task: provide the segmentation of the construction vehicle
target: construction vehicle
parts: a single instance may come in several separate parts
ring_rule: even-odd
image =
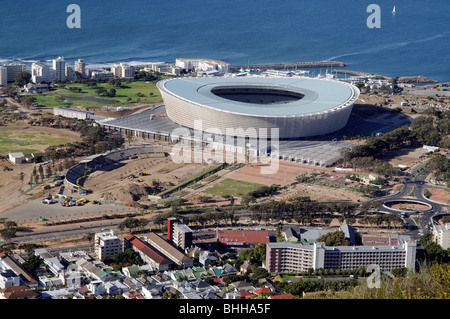
[[[141,176],[145,176],[150,175],[145,171],[141,172],[138,174]]]
[[[151,121],[152,120],[156,117],[155,116],[165,117],[165,114],[156,114],[152,113],[150,117]]]

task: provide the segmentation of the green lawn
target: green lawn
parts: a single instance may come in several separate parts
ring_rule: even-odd
[[[6,154],[12,152],[35,153],[40,152],[48,146],[53,145],[59,145],[64,144],[70,142],[70,140],[53,136],[52,134],[48,133],[41,132],[37,133],[30,133],[10,132],[0,132],[0,154]]]
[[[206,189],[204,192],[213,195],[218,195],[222,196],[226,195],[235,196],[241,196],[246,194],[252,191],[258,189],[256,188],[260,187],[264,185],[253,183],[247,182],[231,179],[225,179],[211,187]]]
[[[77,87],[83,90],[79,93],[76,93],[66,88],[58,88],[42,95],[35,95],[37,101],[37,105],[44,105],[50,107],[55,107],[76,105],[81,106],[88,106],[92,107],[109,105],[120,106],[132,105],[138,101],[146,103],[159,103],[162,99],[160,93],[156,86],[156,81],[135,81],[128,83],[123,81],[120,87],[115,87],[107,83],[98,83],[96,87],[89,87],[85,84],[79,83],[73,83],[65,85],[68,87]],[[110,101],[110,103],[106,103],[102,101],[72,100],[62,101],[58,101],[58,97],[94,98]],[[112,88],[116,90],[116,95],[112,97],[99,96],[96,92],[99,88],[103,88],[109,91]]]

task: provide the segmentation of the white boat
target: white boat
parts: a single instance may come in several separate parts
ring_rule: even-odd
[[[392,13],[395,14],[396,12],[396,7],[394,5]]]

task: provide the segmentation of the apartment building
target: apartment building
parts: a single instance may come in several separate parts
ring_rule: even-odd
[[[75,70],[67,65],[65,67],[65,79],[72,82],[76,80],[76,74]]]
[[[26,70],[26,65],[21,63],[10,63],[8,64],[4,64],[3,67],[5,67],[7,70],[7,82],[14,82],[16,75],[22,72],[25,72]]]
[[[84,60],[82,59],[77,59],[79,60],[75,61],[74,66],[75,72],[77,72],[84,76],[86,71],[85,64]]]
[[[53,78],[57,80],[64,81],[66,78],[66,62],[64,58],[65,57],[57,57],[59,58],[53,60],[52,63]]]
[[[405,267],[411,269],[415,268],[416,248],[417,244],[414,242],[406,242],[401,245],[393,246],[336,246],[332,247],[326,246],[322,243],[315,243],[312,245],[305,245],[283,242],[285,243],[268,243],[266,247],[266,262],[265,267],[270,273],[299,272],[305,271],[310,268],[315,269],[324,268],[322,269],[344,270],[357,268],[361,266],[378,265],[381,271],[389,271],[396,268]]]
[[[133,77],[135,73],[135,69],[134,67],[124,63],[120,63],[120,64],[117,65],[117,64],[112,67],[111,66],[111,71],[114,75],[114,77],[123,78],[129,78]]]
[[[43,82],[51,82],[51,78],[50,67],[47,65],[39,61],[32,63],[31,72],[31,80],[32,82],[37,84]]]
[[[105,258],[112,258],[118,253],[123,251],[123,244],[117,235],[116,231],[112,230],[108,230],[100,233],[96,233],[94,238],[95,244],[95,251],[99,259]]]
[[[436,243],[440,245],[442,249],[446,249],[450,248],[450,223],[448,223],[444,225],[434,225],[433,228],[433,239]]]
[[[193,231],[186,224],[182,223],[175,218],[168,218],[168,225],[167,240],[174,245],[184,250],[184,249],[188,248],[192,246],[192,237]]]
[[[8,85],[7,84],[7,68],[3,66],[0,66],[0,87]]]
[[[229,64],[219,60],[203,59],[194,59],[180,58],[176,60],[175,65],[181,69],[190,70],[194,70],[195,72],[204,71],[216,71],[219,73],[230,73],[230,66]]]

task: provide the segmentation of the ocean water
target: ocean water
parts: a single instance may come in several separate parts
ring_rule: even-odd
[[[10,1],[0,0],[0,62],[19,60],[30,63],[37,60],[48,61],[58,56],[64,56],[70,63],[82,57],[90,67],[122,62],[137,64],[156,62],[173,62],[177,58],[204,58],[219,59],[232,64],[286,63],[307,61],[336,60],[348,63],[347,69],[394,76],[420,75],[441,81],[450,81],[450,0],[435,0],[428,2],[416,0],[361,0],[357,1],[343,0],[277,0],[168,0],[164,1],[146,0],[57,0],[49,1],[27,0]],[[81,9],[81,29],[71,29],[66,26],[68,4],[77,3]],[[381,28],[371,29],[367,27],[366,21],[370,14],[365,11],[370,3],[377,3],[381,9]],[[396,14],[392,15],[392,7],[396,5]]]

